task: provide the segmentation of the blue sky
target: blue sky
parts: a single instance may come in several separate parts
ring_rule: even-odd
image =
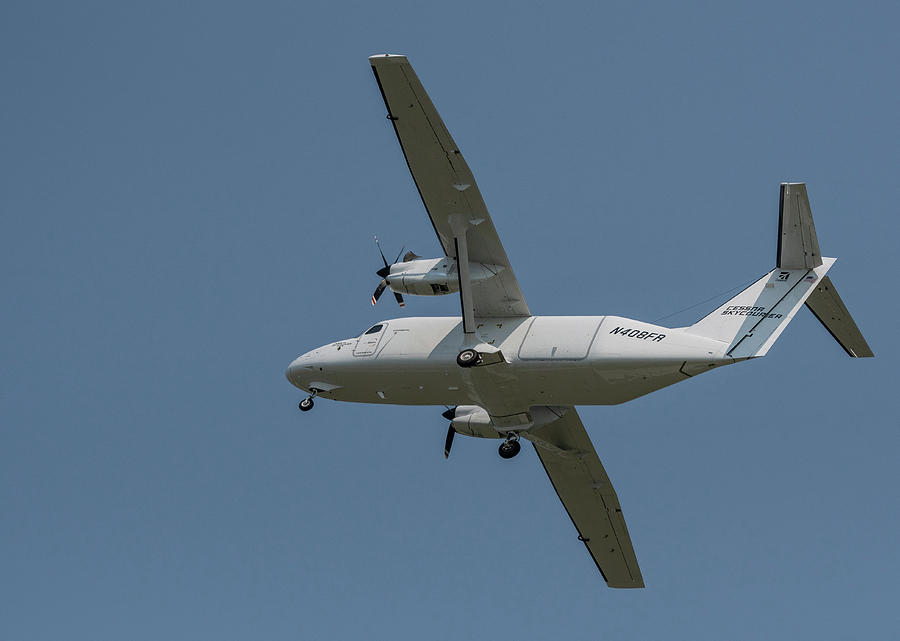
[[[617,638],[621,639],[892,638],[897,634],[898,504],[897,300],[898,10],[894,3],[472,3],[4,3],[0,12],[2,275],[0,399],[0,638],[9,639]],[[512,462],[498,459],[494,442],[457,438],[450,461],[443,461],[444,408],[371,407],[323,402],[302,416],[283,370],[296,355],[395,315],[456,315],[456,299],[412,299],[402,312],[386,296],[376,309],[368,304],[379,264],[373,233],[395,254],[402,244],[427,257],[440,251],[393,134],[366,58],[385,51],[408,54],[473,170],[531,308],[537,314],[616,314],[652,321],[746,282],[774,265],[779,181],[806,180],[823,253],[839,257],[831,276],[877,356],[851,361],[806,310],[800,313],[765,359],[717,371],[621,406],[583,408],[580,412],[619,495],[648,588],[631,592],[606,589],[529,447]],[[672,326],[691,323],[721,302],[716,300],[665,320]]]

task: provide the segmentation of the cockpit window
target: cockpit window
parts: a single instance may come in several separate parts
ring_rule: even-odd
[[[367,335],[377,333],[383,328],[383,324],[377,324],[372,327],[365,332],[364,331],[364,335]]]

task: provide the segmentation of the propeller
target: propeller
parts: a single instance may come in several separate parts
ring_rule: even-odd
[[[382,278],[372,295],[371,302],[373,306],[377,303],[383,292],[388,286],[387,276],[390,274],[390,265],[387,261],[376,235],[375,240],[385,267],[376,270],[376,274]],[[404,307],[405,303],[401,294],[394,291],[395,298],[400,307]],[[406,247],[402,247],[394,262],[395,264],[400,260],[400,256]]]
[[[444,451],[445,459],[448,458],[452,445],[456,431],[451,422],[448,430],[445,442]],[[455,416],[456,408],[450,408],[446,411],[442,413],[442,416],[448,420],[452,421]]]

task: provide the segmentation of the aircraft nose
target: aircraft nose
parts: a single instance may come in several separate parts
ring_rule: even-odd
[[[313,364],[309,353],[301,356],[292,361],[285,373],[288,381],[293,385],[299,388],[304,388],[305,378],[305,374],[312,371]]]

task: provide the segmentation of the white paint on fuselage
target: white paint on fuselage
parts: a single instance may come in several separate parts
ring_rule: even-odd
[[[479,405],[494,415],[507,415],[539,405],[605,405],[625,402],[712,368],[736,362],[724,354],[728,344],[685,332],[614,316],[589,317],[547,317],[478,319],[477,340],[501,349],[505,362],[471,368],[458,367],[456,357],[466,342],[459,317],[386,319],[378,344],[365,355],[353,354],[359,338],[347,339],[317,348],[296,359],[286,373],[291,383],[302,389],[318,388],[322,397],[340,401],[408,405]]]

